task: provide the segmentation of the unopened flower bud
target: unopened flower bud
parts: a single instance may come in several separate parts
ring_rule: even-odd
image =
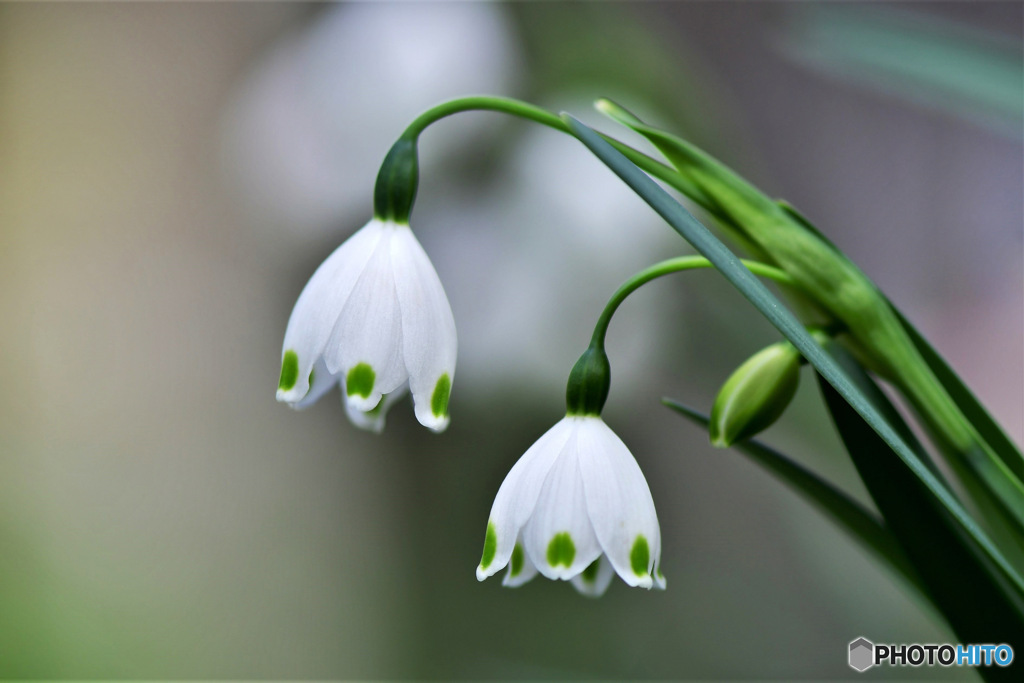
[[[800,354],[789,342],[780,342],[761,350],[741,365],[728,379],[719,392],[712,409],[709,430],[710,441],[715,447],[723,448],[742,440],[752,437],[772,424],[780,417],[794,396],[799,382]]]

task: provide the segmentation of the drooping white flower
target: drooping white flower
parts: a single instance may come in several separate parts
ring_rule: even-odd
[[[537,440],[512,468],[497,493],[487,526],[483,554],[476,572],[481,581],[509,565],[502,585],[519,586],[539,573],[550,579],[570,580],[581,593],[596,597],[604,593],[616,572],[629,586],[665,588],[665,580],[660,571],[660,530],[650,490],[636,460],[618,436],[596,415],[568,415]]]
[[[385,411],[408,389],[413,395],[418,422],[438,433],[448,426],[448,401],[454,374],[457,345],[455,326],[448,300],[432,264],[407,224],[375,218],[338,247],[318,268],[298,298],[287,327],[282,352],[282,367],[277,399],[301,410],[335,386],[340,384],[349,417],[358,426],[379,432],[383,428]]]

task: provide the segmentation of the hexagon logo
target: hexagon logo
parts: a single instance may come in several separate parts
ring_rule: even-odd
[[[861,636],[849,644],[849,666],[859,672],[863,672],[874,665],[873,657],[874,644]]]

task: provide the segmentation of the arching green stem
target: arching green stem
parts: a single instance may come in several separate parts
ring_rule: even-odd
[[[666,275],[688,270],[715,267],[707,258],[693,255],[674,258],[657,263],[635,274],[618,289],[606,305],[595,326],[591,346],[603,349],[605,336],[611,319],[617,309],[628,296],[646,283]],[[794,285],[793,281],[788,274],[777,268],[755,261],[741,260],[742,264],[756,275],[769,278],[781,284]]]
[[[430,125],[448,116],[467,111],[491,111],[503,113],[538,123],[567,134],[572,135],[569,125],[557,115],[534,105],[510,98],[491,96],[469,96],[442,103],[422,113],[404,130],[401,139],[414,140]],[[640,168],[684,193],[688,190],[692,191],[690,185],[676,170],[625,144],[607,136],[602,137]]]
[[[405,130],[402,137],[416,138],[432,123],[451,115],[467,111],[480,110],[495,111],[534,121],[570,134],[569,126],[556,115],[531,104],[510,98],[491,96],[469,96],[451,100],[431,108],[419,115]]]

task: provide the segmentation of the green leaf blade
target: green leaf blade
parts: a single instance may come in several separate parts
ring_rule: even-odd
[[[907,319],[900,311],[893,307],[898,318],[927,364],[964,414],[1000,459],[1019,479],[1024,480],[1024,455],[952,368],[927,340]]]
[[[924,599],[931,600],[903,551],[882,520],[834,485],[785,455],[756,440],[746,440],[735,443],[731,446],[791,488],[871,554],[918,591]],[[704,429],[709,428],[710,418],[696,410],[671,399],[663,399],[662,403]]]
[[[955,520],[896,453],[819,373],[819,382],[827,406],[849,454],[889,528],[913,563],[925,587],[963,643],[1010,643],[1018,652],[1024,644],[1024,599],[977,543]],[[830,349],[864,394],[884,412],[895,414],[895,409],[877,386],[850,356],[833,344]],[[1020,675],[997,667],[987,667],[977,670],[988,680],[1011,680]]]
[[[1024,580],[957,500],[873,407],[828,354],[817,345],[794,315],[747,269],[741,264],[739,258],[662,188],[591,129],[568,115],[563,115],[572,132],[603,162],[674,228],[685,239],[710,261],[804,356],[810,363],[897,454],[936,499],[941,503],[998,567],[1019,593],[1024,594]]]

